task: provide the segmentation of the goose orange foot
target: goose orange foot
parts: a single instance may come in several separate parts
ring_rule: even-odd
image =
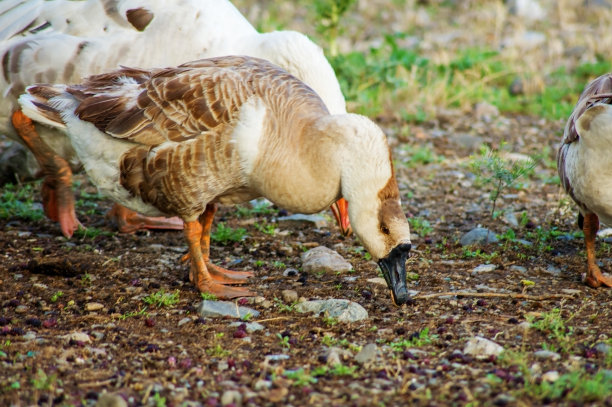
[[[593,214],[585,214],[582,220],[582,227],[584,234],[587,258],[587,275],[585,281],[587,285],[593,288],[597,288],[603,286],[612,287],[612,278],[604,276],[596,262],[595,241],[596,235],[599,228],[599,221],[597,215]]]
[[[139,230],[146,229],[177,230],[182,230],[184,226],[182,220],[177,217],[168,218],[164,217],[147,217],[118,204],[114,204],[113,206],[106,215],[106,217],[116,224],[119,231],[123,233],[133,233]]]
[[[205,292],[210,293],[221,299],[230,299],[240,297],[255,296],[256,294],[244,288],[227,286],[223,284],[239,284],[244,283],[246,279],[253,275],[251,272],[234,272],[214,265],[209,261],[208,252],[209,245],[204,243],[209,242],[210,223],[217,208],[209,205],[204,213],[198,221],[185,222],[184,234],[189,246],[189,255],[182,258],[190,260],[190,272],[189,276],[190,280],[200,292]]]
[[[15,111],[12,116],[12,123],[19,136],[34,155],[44,174],[44,179],[42,187],[43,208],[46,216],[52,220],[60,223],[60,227],[64,236],[71,237],[76,230],[83,227],[76,216],[74,198],[72,191],[72,173],[67,162],[53,151],[39,136],[31,119],[20,111]]]

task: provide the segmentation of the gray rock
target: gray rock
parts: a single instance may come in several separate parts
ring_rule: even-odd
[[[294,214],[287,216],[280,217],[276,220],[279,224],[283,224],[287,227],[294,225],[300,226],[307,225],[313,225],[317,228],[323,228],[327,227],[328,223],[326,219],[323,216],[315,214],[314,215],[298,214]]]
[[[36,339],[36,333],[32,331],[29,331],[25,334],[24,334],[22,338],[27,341],[33,340]]]
[[[485,228],[478,227],[473,229],[465,234],[460,238],[460,244],[463,246],[468,246],[478,244],[496,243],[498,240],[495,233]]]
[[[503,351],[503,347],[497,343],[482,337],[476,336],[470,339],[469,339],[463,351],[464,354],[472,355],[474,357],[480,359],[485,359],[491,356],[498,356]]]
[[[472,274],[485,273],[494,271],[497,267],[497,265],[491,264],[481,264],[476,267],[472,270]]]
[[[256,391],[261,391],[269,389],[272,387],[272,382],[267,380],[265,380],[259,379],[261,380],[257,380],[253,386],[253,389]]]
[[[386,280],[384,278],[380,277],[374,277],[376,278],[371,278],[367,280],[367,282],[378,285],[387,286]]]
[[[355,361],[360,364],[366,364],[371,363],[375,361],[377,355],[378,349],[377,345],[373,343],[369,343],[363,347],[355,357]]]
[[[543,360],[551,360],[555,361],[560,359],[561,358],[560,354],[552,351],[544,350],[541,350],[534,352],[534,356],[538,359]]]
[[[519,223],[515,213],[513,212],[504,212],[503,216],[503,220],[511,226],[518,229]]]
[[[237,318],[242,318],[248,314],[254,317],[260,316],[258,311],[248,307],[240,306],[233,302],[227,301],[219,301],[203,300],[198,307],[197,311],[200,316],[205,317],[223,317],[227,316]]]
[[[19,305],[15,308],[15,312],[19,314],[22,314],[27,312],[28,311],[28,307],[25,305]]]
[[[354,267],[338,253],[328,248],[322,246],[318,246],[302,254],[303,268],[304,272],[314,272],[318,271],[335,272],[348,272]]]
[[[546,272],[555,276],[559,276],[561,273],[561,269],[554,265],[549,265],[545,270]]]
[[[295,308],[298,312],[305,313],[312,312],[316,314],[319,314],[323,313],[330,317],[334,318],[340,322],[344,322],[348,323],[363,320],[368,318],[368,313],[360,304],[344,299],[329,299],[327,300],[315,300],[307,301],[297,304]]]
[[[120,396],[116,394],[102,393],[99,397],[96,403],[95,407],[127,407],[128,405],[126,401]]]
[[[2,143],[6,146],[0,146],[0,174],[0,185],[3,185],[7,183],[15,183],[18,181],[22,181],[34,179],[40,168],[32,154],[29,153],[27,149],[18,143]]]
[[[594,348],[597,353],[604,355],[606,355],[611,352],[612,347],[609,345],[603,342],[602,342],[595,344]]]
[[[247,332],[250,333],[263,330],[266,328],[261,324],[256,322],[247,322],[248,323],[245,323]],[[245,322],[234,322],[230,324],[230,327],[236,327],[240,326],[240,325]]]
[[[297,302],[299,297],[297,292],[294,290],[282,290],[281,292],[281,296],[284,302],[288,304],[291,304]]]
[[[283,276],[287,277],[291,277],[296,276],[299,274],[298,270],[294,268],[288,268],[283,271]]]
[[[537,0],[509,0],[507,4],[510,14],[515,15],[524,19],[531,21],[537,21],[546,18],[546,13],[544,9]]]
[[[612,6],[608,0],[585,0],[584,3],[585,7],[600,8],[608,9],[612,8]]]
[[[521,273],[526,273],[527,269],[525,267],[517,265],[511,265],[509,268],[510,270],[515,271]]]
[[[179,327],[192,321],[191,318],[187,317],[183,318],[178,322],[178,325]]]
[[[552,370],[554,371],[549,371],[545,373],[541,376],[542,380],[548,382],[554,382],[558,380],[560,376],[558,371],[556,371]]]
[[[286,360],[290,358],[290,356],[285,354],[274,354],[272,355],[267,355],[265,358],[270,361],[275,361]]]

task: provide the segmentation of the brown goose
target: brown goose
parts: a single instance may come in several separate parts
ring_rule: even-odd
[[[588,84],[582,93],[566,125],[563,140],[557,155],[558,170],[563,187],[580,208],[578,223],[583,231],[587,256],[587,269],[586,284],[594,288],[602,286],[612,287],[612,278],[603,274],[596,263],[595,241],[600,219],[606,224],[612,225],[612,165],[610,160],[612,144],[612,74],[605,74]]]
[[[78,83],[83,77],[117,68],[119,64],[133,66],[168,66],[199,58],[236,54],[251,55],[269,60],[281,66],[311,86],[322,98],[331,113],[346,113],[345,102],[333,70],[319,47],[302,34],[291,31],[259,33],[228,0],[89,0],[85,1],[63,0],[18,0],[0,2],[0,58],[3,62],[0,83],[0,132],[26,145],[35,155],[44,173],[43,202],[47,215],[60,223],[63,234],[68,237],[81,225],[76,216],[72,188],[72,174],[68,162],[74,162],[74,153],[66,137],[60,131],[36,124],[37,131],[26,135],[18,130],[24,124],[11,118],[18,108],[17,97],[24,92],[25,85],[40,82]],[[165,219],[150,219],[116,205],[111,213],[122,231],[129,232],[141,228],[182,228],[182,223]],[[343,234],[350,233],[346,203],[342,201],[332,207]]]
[[[405,263],[410,247],[410,230],[401,206],[387,140],[380,128],[364,116],[352,114],[330,114],[322,100],[308,86],[277,66],[260,59],[235,56],[199,60],[171,68],[150,70],[125,68],[106,74],[91,77],[80,85],[34,85],[20,99],[23,112],[37,121],[65,130],[88,174],[99,190],[125,206],[151,216],[176,215],[184,220],[191,264],[190,277],[200,291],[227,298],[253,294],[245,289],[223,285],[244,281],[252,273],[228,271],[213,265],[209,257],[209,234],[217,203],[232,204],[263,196],[283,208],[302,213],[318,212],[343,196],[350,202],[349,217],[355,233],[382,269],[396,304],[408,301]]]

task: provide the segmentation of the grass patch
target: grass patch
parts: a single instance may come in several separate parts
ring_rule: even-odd
[[[143,300],[146,304],[156,306],[159,308],[164,307],[171,307],[179,302],[179,290],[175,290],[175,291],[171,293],[166,293],[162,288],[160,290],[143,298]]]
[[[238,228],[234,229],[230,227],[226,226],[224,222],[221,222],[217,224],[215,232],[211,234],[211,238],[214,242],[219,243],[224,245],[231,242],[238,242],[243,240],[247,235],[246,229],[242,228]]]
[[[13,218],[17,218],[30,221],[36,221],[44,218],[44,213],[39,204],[36,203],[34,197],[40,187],[40,183],[35,183],[31,184],[23,184],[19,185],[7,184],[0,189],[0,218],[6,219]]]

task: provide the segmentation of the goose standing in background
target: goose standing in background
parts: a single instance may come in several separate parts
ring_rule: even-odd
[[[566,125],[563,140],[557,155],[558,170],[563,188],[576,203],[580,211],[578,222],[584,233],[587,258],[587,273],[585,283],[594,288],[602,286],[612,287],[612,278],[603,274],[596,262],[595,240],[600,221],[612,226],[612,74],[605,74],[588,84],[582,93]]]
[[[176,215],[185,221],[185,237],[189,245],[190,279],[201,292],[209,292],[222,299],[253,295],[249,290],[228,285],[240,283],[253,274],[222,269],[210,263],[210,230],[217,203],[235,204],[261,196],[288,210],[306,213],[318,212],[341,197],[347,197],[350,220],[355,232],[374,259],[378,260],[396,305],[408,301],[405,264],[410,247],[410,229],[401,206],[389,146],[382,130],[366,117],[354,114],[331,114],[321,98],[301,81],[270,62],[250,57],[231,56],[194,61],[174,68],[154,69],[123,68],[110,73],[90,77],[81,85],[33,85],[19,99],[23,112],[16,116],[24,134],[34,130],[28,117],[66,131],[90,178],[102,192],[127,207],[152,216]]]
[[[302,34],[292,31],[280,31],[260,34],[228,0],[50,0],[12,0],[0,2],[0,57],[2,61],[2,74],[0,78],[0,132],[25,145],[32,151],[43,172],[43,203],[47,216],[59,222],[63,234],[68,237],[81,225],[76,216],[72,188],[72,173],[68,162],[74,163],[74,151],[64,134],[56,128],[49,128],[36,123],[36,132],[19,133],[13,123],[20,125],[23,118],[14,116],[18,109],[17,98],[28,84],[44,82],[76,83],[86,76],[125,66],[172,66],[193,59],[234,54],[256,56],[276,63],[312,87],[321,97],[331,113],[346,113],[345,102],[333,70],[319,47]],[[121,230],[127,232],[142,228],[183,228],[179,219],[147,218],[116,205],[111,212]],[[331,206],[343,234],[351,232],[345,200],[341,200]]]

